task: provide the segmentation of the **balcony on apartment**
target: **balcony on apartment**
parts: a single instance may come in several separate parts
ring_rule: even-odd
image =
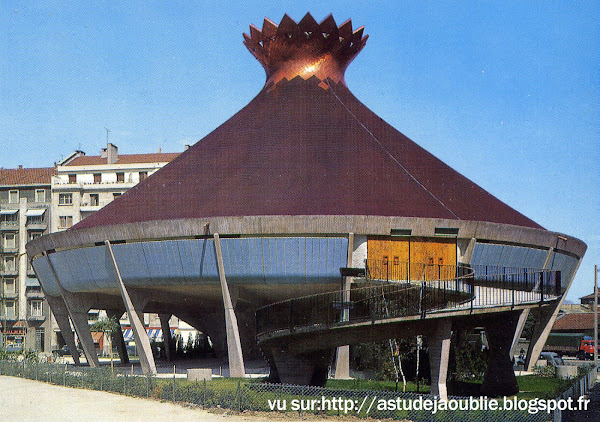
[[[18,297],[18,292],[14,290],[12,291],[8,291],[4,290],[0,295],[0,298],[10,300],[19,298]]]
[[[18,209],[0,209],[0,230],[7,231],[14,231],[18,230],[19,226]]]
[[[43,299],[44,297],[39,281],[34,277],[28,277],[26,280],[26,289],[25,294],[28,299]]]
[[[19,317],[15,314],[17,313],[10,313],[6,314],[1,314],[0,316],[0,320],[3,321],[16,321],[18,318]]]
[[[38,230],[43,231],[47,229],[48,225],[44,218],[44,215],[47,209],[45,208],[37,208],[33,209],[28,209],[25,214],[27,218],[26,225],[28,230]]]

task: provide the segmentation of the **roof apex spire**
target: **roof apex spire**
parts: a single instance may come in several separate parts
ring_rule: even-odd
[[[262,30],[250,24],[250,35],[244,34],[244,43],[248,49],[257,59],[265,69],[267,80],[265,84],[266,88],[273,86],[283,79],[291,80],[295,77],[300,76],[305,79],[315,76],[323,82],[328,78],[337,83],[344,83],[344,73],[349,64],[362,49],[366,43],[368,35],[363,36],[364,26],[352,31],[352,23],[350,19],[345,22],[339,27],[331,14],[318,24],[309,12],[297,23],[286,13],[278,25],[267,18],[264,19]],[[322,87],[327,88],[327,84],[323,83]]]

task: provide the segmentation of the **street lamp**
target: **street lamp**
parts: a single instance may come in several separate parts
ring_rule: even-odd
[[[597,368],[598,364],[598,281],[597,283],[598,275],[598,267],[596,264],[594,267],[594,364]]]

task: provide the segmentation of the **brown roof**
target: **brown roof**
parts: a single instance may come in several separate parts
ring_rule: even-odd
[[[30,168],[8,169],[0,169],[0,186],[5,185],[47,185],[51,185],[51,176],[56,175],[56,168],[52,167],[50,168]]]
[[[541,228],[538,224],[518,212],[448,166],[385,122],[354,97],[344,82],[343,71],[366,41],[361,28],[353,32],[350,21],[338,27],[330,16],[318,25],[309,14],[298,24],[286,15],[278,26],[266,20],[261,31],[251,26],[251,35],[245,37],[246,45],[265,67],[268,79],[264,88],[250,103],[222,125],[154,174],[99,211],[81,221],[74,228],[79,228],[167,219],[271,215],[353,215],[398,216],[482,221]]]
[[[363,215],[420,217],[484,221],[539,228],[540,226],[493,196],[439,160],[385,122],[357,100],[343,84],[330,83],[329,89],[323,89],[315,77],[305,80],[299,77],[289,81],[284,80],[270,90],[264,90],[237,114],[153,175],[99,211],[81,221],[75,228],[167,219],[254,215]]]
[[[594,328],[594,313],[574,313],[572,314],[566,314],[560,318],[556,320],[553,326],[552,331],[574,331],[589,330]]]
[[[146,154],[119,154],[116,164],[127,164],[148,163],[169,162],[176,158],[181,153],[150,153]],[[100,165],[107,165],[107,158],[99,156],[82,156],[74,159],[65,166]]]

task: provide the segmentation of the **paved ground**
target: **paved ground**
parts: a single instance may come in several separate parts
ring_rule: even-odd
[[[193,409],[169,403],[129,397],[111,393],[57,386],[30,380],[12,377],[0,376],[0,421],[59,421],[63,422],[76,421],[100,421],[104,422],[121,421],[154,421],[167,422],[171,421],[184,422],[190,421],[233,422],[251,421],[256,422],[272,422],[274,415],[238,416],[210,413],[200,409]],[[289,422],[294,419],[284,419]]]

